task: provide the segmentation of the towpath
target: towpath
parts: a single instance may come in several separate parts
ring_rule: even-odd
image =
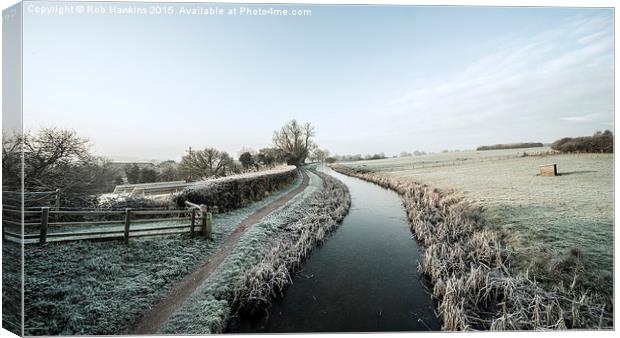
[[[216,269],[230,253],[239,239],[252,225],[257,223],[266,216],[275,210],[281,207],[304,190],[305,190],[309,183],[309,176],[302,170],[303,180],[300,186],[253,213],[241,222],[229,237],[222,245],[217,252],[207,258],[198,265],[195,270],[185,277],[169,291],[169,293],[138,319],[129,329],[127,333],[132,334],[153,334],[157,332],[174,312]]]

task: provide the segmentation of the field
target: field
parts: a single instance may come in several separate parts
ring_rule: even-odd
[[[430,185],[445,191],[450,190],[458,192],[467,200],[483,207],[485,217],[491,224],[501,227],[506,235],[506,241],[512,252],[512,265],[522,272],[535,270],[541,260],[553,260],[566,251],[575,248],[581,251],[587,266],[590,281],[602,287],[603,291],[611,292],[613,265],[613,154],[570,154],[539,156],[523,156],[524,152],[530,153],[543,151],[547,148],[483,151],[471,151],[453,152],[420,156],[345,163],[349,167],[367,170]],[[538,165],[557,163],[560,176],[552,177],[538,176]]]

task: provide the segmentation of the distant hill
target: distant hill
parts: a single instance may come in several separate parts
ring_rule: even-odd
[[[543,143],[539,142],[528,142],[524,143],[519,143],[503,144],[499,144],[484,146],[479,146],[476,150],[480,151],[489,150],[510,149],[527,148],[544,147]]]

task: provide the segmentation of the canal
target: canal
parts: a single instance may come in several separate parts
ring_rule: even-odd
[[[412,237],[401,198],[394,192],[356,178],[345,176],[324,167],[325,172],[339,179],[349,187],[352,200],[351,210],[338,228],[320,248],[316,248],[306,261],[302,270],[295,275],[293,283],[282,298],[275,300],[269,312],[261,316],[232,318],[227,332],[241,333],[256,332],[286,333],[301,332],[363,332],[440,330],[439,322],[435,315],[426,280],[417,269],[421,251],[419,244]]]

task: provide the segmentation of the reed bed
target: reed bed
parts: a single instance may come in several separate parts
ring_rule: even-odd
[[[351,204],[351,198],[347,187],[337,179],[323,173],[314,171],[324,182],[322,190],[314,194],[306,206],[303,216],[295,221],[283,225],[281,234],[268,249],[260,262],[251,269],[243,273],[235,285],[234,292],[233,308],[239,312],[252,313],[268,309],[272,299],[281,295],[288,285],[292,283],[292,274],[299,269],[302,263],[315,247],[322,244],[330,233],[334,230],[347,214]]]
[[[579,328],[596,329],[613,327],[613,312],[612,297],[594,292],[579,280],[579,273],[584,269],[577,252],[569,252],[566,258],[551,264],[554,268],[549,273],[555,273],[556,283],[543,284],[537,281],[538,276],[527,273],[517,274],[510,269],[510,254],[503,244],[501,233],[486,223],[480,208],[470,204],[454,193],[440,193],[437,189],[424,185],[362,170],[357,170],[335,164],[332,169],[343,174],[359,178],[397,192],[402,196],[412,232],[426,249],[418,268],[431,279],[433,286],[432,294],[437,303],[438,316],[442,322],[442,330],[454,331],[462,330],[538,330]],[[551,276],[539,276],[546,279]]]

